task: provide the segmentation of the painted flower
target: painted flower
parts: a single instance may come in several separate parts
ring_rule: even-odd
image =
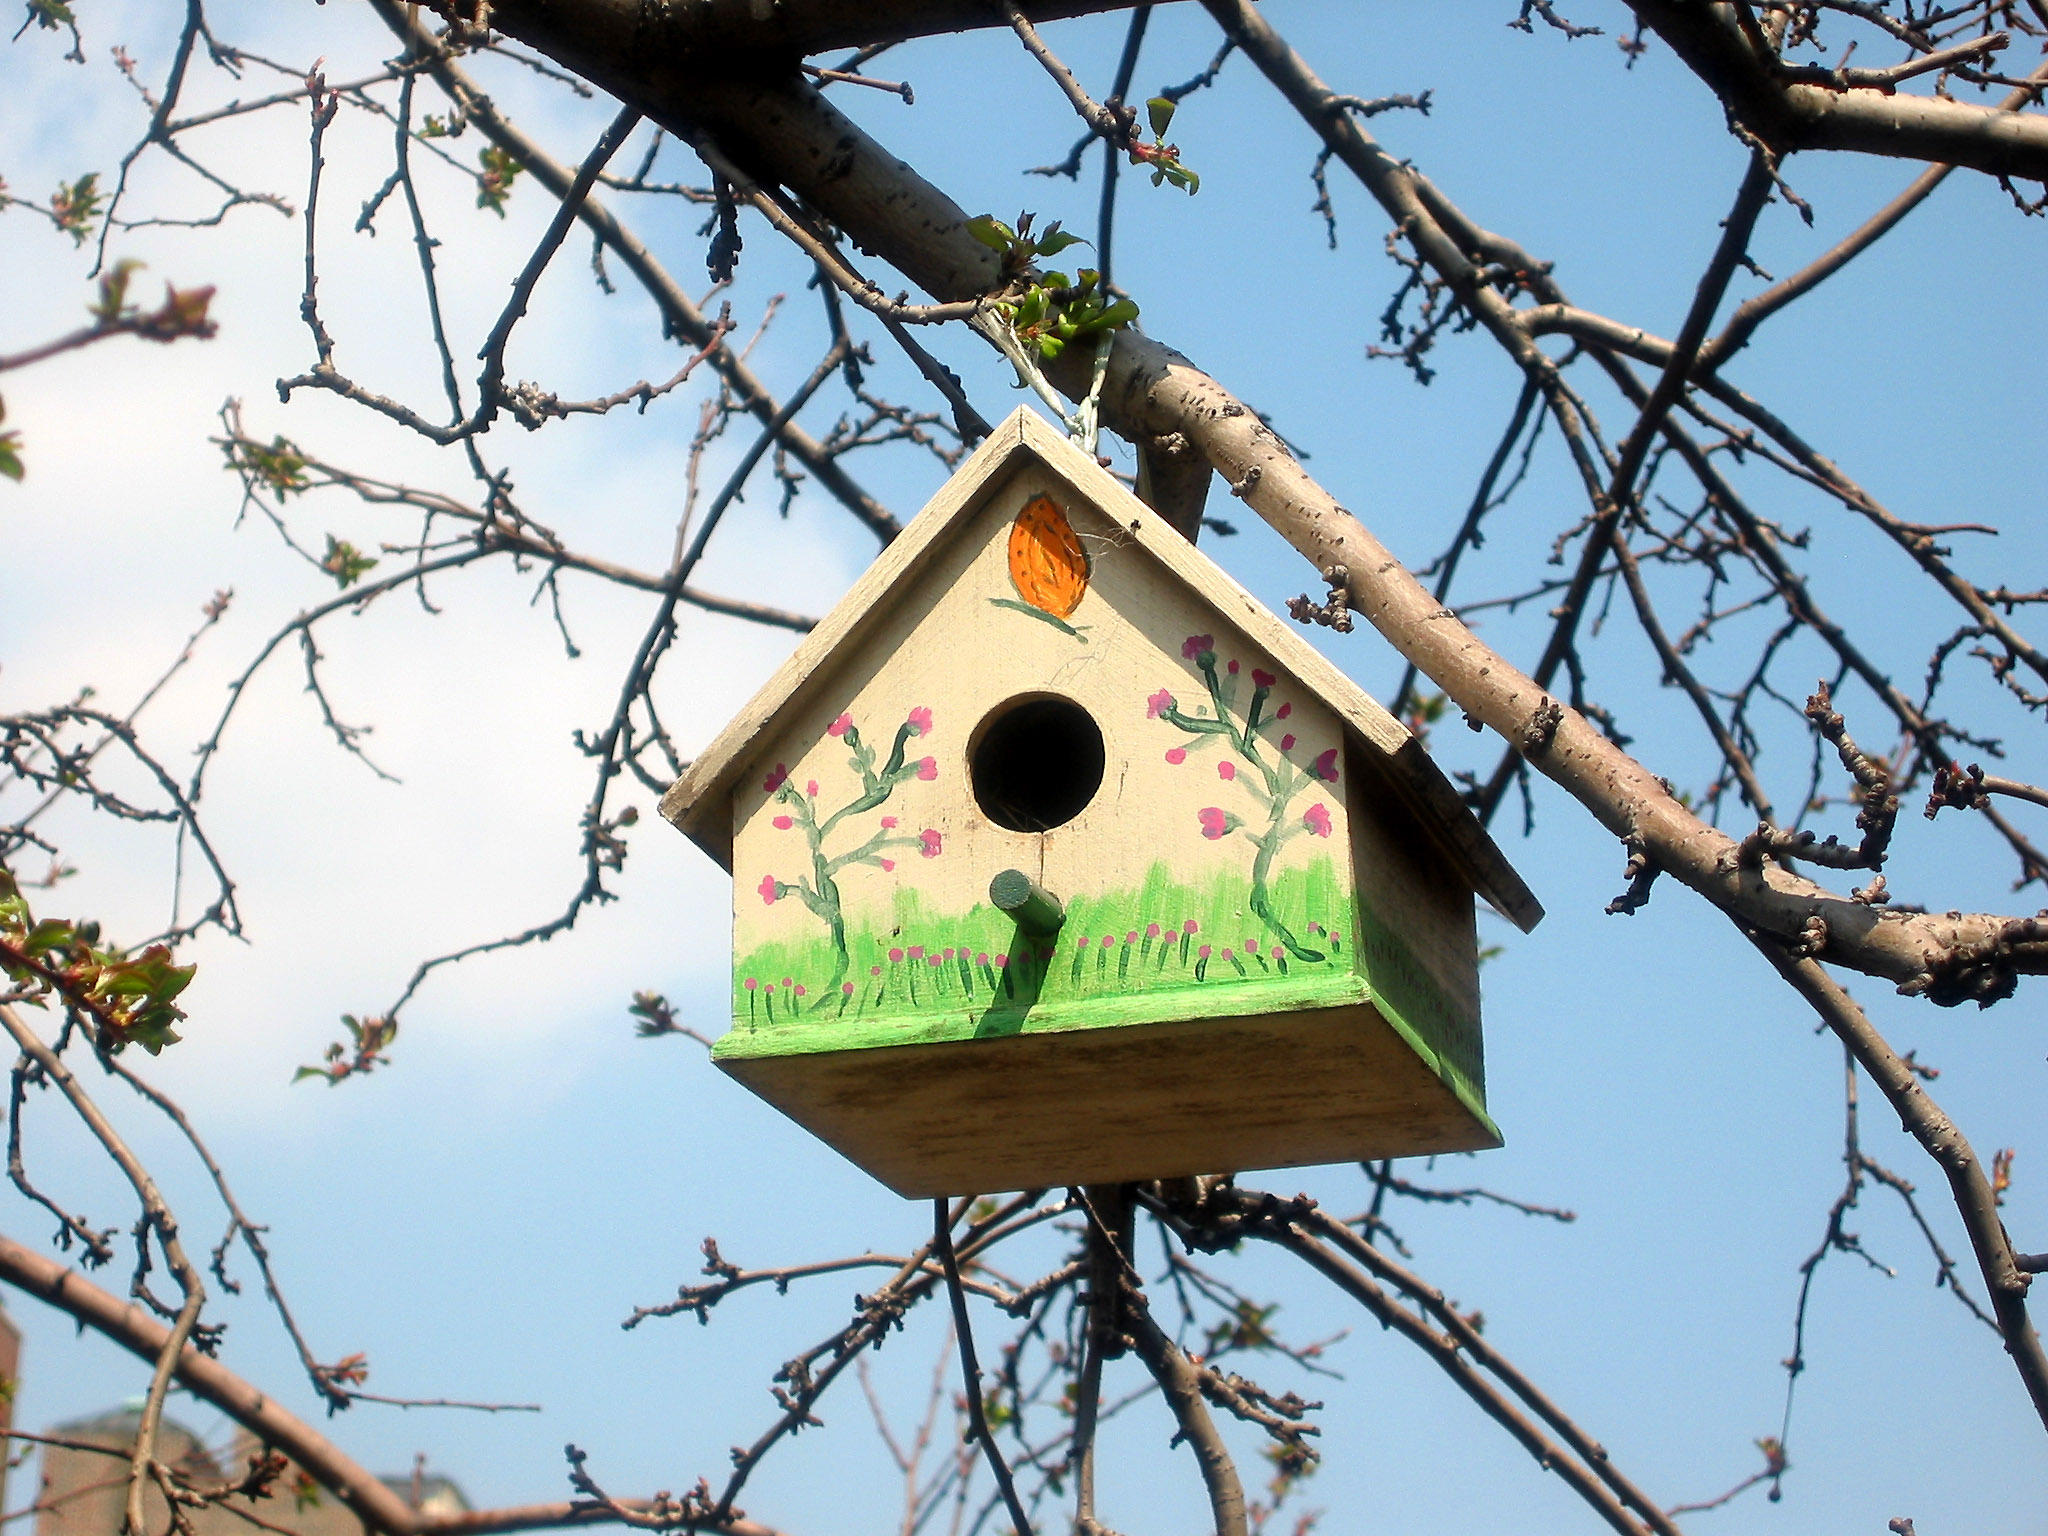
[[[1203,944],[1198,947],[1197,952],[1198,959],[1207,960],[1211,955],[1212,951],[1211,946],[1207,944]]]
[[[842,713],[828,728],[828,735],[833,738],[840,738],[853,728],[854,723],[850,713]]]
[[[1176,766],[1186,761],[1187,751],[1184,747],[1175,747],[1167,750],[1164,756],[1168,763]]]
[[[1310,807],[1303,815],[1303,823],[1307,830],[1319,837],[1327,837],[1331,835],[1332,824],[1329,812],[1325,804],[1318,802]]]
[[[1102,948],[1105,949],[1112,947],[1115,941],[1115,936],[1112,934],[1104,934],[1101,938],[1100,943]]]
[[[764,793],[773,795],[788,779],[788,770],[785,764],[778,762],[763,780]]]
[[[919,850],[921,857],[934,858],[940,855],[942,843],[941,834],[937,830],[927,828],[919,833],[920,846]]]
[[[908,947],[908,957],[914,960],[922,958],[926,952],[922,945]]]
[[[1296,742],[1296,738],[1291,732],[1282,735],[1280,746],[1282,752],[1291,751]]]
[[[905,957],[905,953],[903,949],[896,947],[892,947],[888,952],[889,960],[893,963],[900,963]]]
[[[1337,757],[1337,749],[1333,747],[1318,755],[1314,762],[1313,771],[1318,777],[1330,782],[1336,782],[1338,778],[1336,763]]]
[[[937,777],[937,767],[935,757],[931,756],[926,756],[919,760],[916,766],[916,777],[923,781],[934,781]]]
[[[1126,935],[1124,941],[1126,945],[1137,942],[1139,936],[1136,930],[1131,930]]]
[[[1204,837],[1213,840],[1221,839],[1242,824],[1240,818],[1217,807],[1207,807],[1198,812]]]
[[[1220,779],[1227,781],[1233,780],[1236,776],[1237,770],[1235,764],[1228,760],[1218,762],[1217,769]]]
[[[878,860],[880,868],[885,872],[892,872],[896,866],[894,860],[885,857]]]
[[[1205,652],[1213,652],[1214,648],[1213,636],[1206,634],[1188,636],[1184,641],[1182,648],[1183,659],[1194,660]]]
[[[941,956],[935,953],[927,956],[927,962],[929,966],[935,968],[940,966],[944,963]]]
[[[1157,719],[1167,711],[1175,707],[1176,701],[1174,695],[1168,690],[1162,689],[1147,698],[1147,719]]]
[[[976,952],[975,961],[977,965],[985,966],[989,964],[989,956],[984,952]]]
[[[794,995],[800,997],[806,995],[806,988],[801,984],[795,984],[792,989]]]
[[[1244,952],[1248,955],[1256,955],[1258,951],[1258,941],[1254,938],[1248,938],[1244,943]]]
[[[773,818],[772,824],[776,830],[789,830],[794,826],[793,818],[787,815],[779,815]]]
[[[780,892],[777,883],[772,875],[765,875],[757,888],[765,904],[772,905],[777,899]]]
[[[1191,918],[1184,921],[1182,928],[1184,933],[1188,935],[1192,935],[1199,931],[1199,923],[1194,919]]]
[[[911,736],[921,736],[930,732],[932,725],[932,712],[928,707],[918,706],[909,711],[907,722]]]
[[[758,978],[750,976],[745,979],[744,984],[745,988],[750,991],[757,990],[759,986]]]
[[[1254,668],[1252,674],[1254,684],[1256,688],[1270,690],[1278,680],[1275,675],[1258,668]]]
[[[841,983],[841,988],[843,995],[851,997],[854,992],[854,984],[850,981]]]
[[[1228,662],[1226,670],[1229,675],[1234,676],[1239,672],[1240,664],[1235,658]]]
[[[870,966],[870,976],[879,977],[882,973],[882,967],[878,964]]]
[[[993,963],[997,968],[1005,969],[1009,966],[1010,958],[1007,953],[999,953],[995,958]]]
[[[815,780],[810,780],[806,782],[805,793],[808,798],[815,800],[819,793],[819,783]]]
[[[1292,714],[1292,702],[1284,702],[1278,707],[1274,718],[1284,720]]]
[[[1161,931],[1160,925],[1156,922],[1147,924],[1146,935],[1148,939],[1156,939],[1160,937]]]
[[[880,819],[880,826],[886,830],[894,830],[899,824],[898,818],[891,816],[886,816]]]

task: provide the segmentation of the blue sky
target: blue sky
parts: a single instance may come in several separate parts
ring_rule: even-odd
[[[332,749],[288,655],[262,674],[222,756],[207,807],[240,883],[251,943],[204,940],[188,1038],[155,1071],[195,1112],[269,1237],[299,1316],[321,1354],[368,1353],[379,1392],[544,1402],[544,1414],[488,1417],[357,1408],[327,1428],[367,1465],[401,1471],[416,1451],[490,1504],[562,1496],[566,1440],[618,1491],[687,1487],[768,1421],[774,1367],[844,1319],[847,1277],[622,1334],[617,1320],[693,1277],[705,1233],[749,1265],[913,1245],[929,1213],[882,1190],[678,1045],[632,1038],[629,994],[655,988],[707,1025],[725,998],[727,884],[684,839],[644,819],[614,904],[553,943],[444,972],[410,1008],[392,1070],[334,1092],[287,1081],[351,1013],[381,1009],[421,956],[550,916],[573,888],[586,767],[569,734],[601,724],[645,614],[633,601],[565,582],[580,661],[567,658],[528,576],[492,569],[327,628],[328,685],[398,787]],[[1538,786],[1534,837],[1504,817],[1501,840],[1551,914],[1529,938],[1484,918],[1489,1103],[1509,1145],[1413,1175],[1574,1209],[1568,1228],[1497,1210],[1403,1213],[1416,1263],[1666,1503],[1714,1494],[1755,1467],[1754,1437],[1777,1432],[1797,1275],[1839,1186],[1841,1058],[1725,921],[1674,889],[1633,919],[1602,917],[1623,853],[1562,796]],[[175,652],[215,588],[236,589],[230,615],[146,721],[178,762],[266,635],[332,588],[248,520],[206,439],[223,398],[332,461],[464,495],[460,465],[332,400],[277,401],[270,381],[305,366],[296,221],[250,208],[217,231],[138,230],[117,245],[159,279],[217,284],[217,341],[66,357],[4,382],[31,478],[0,490],[0,706],[136,695]],[[1147,326],[1272,416],[1322,481],[1409,561],[1428,560],[1461,514],[1519,382],[1483,338],[1448,338],[1430,388],[1363,354],[1394,280],[1370,201],[1336,177],[1337,250],[1309,211],[1312,141],[1240,60],[1174,124],[1201,195],[1127,184],[1116,262]],[[1434,109],[1372,124],[1480,221],[1550,259],[1577,303],[1671,335],[1744,166],[1712,100],[1659,49],[1625,72],[1610,40],[1509,32],[1510,6],[1271,4],[1267,12],[1339,91],[1434,91]],[[1961,174],[1836,285],[1769,325],[1730,373],[1908,517],[2008,526],[1957,558],[1978,574],[2039,585],[2040,226]],[[1897,1203],[1870,1193],[1853,1224],[1896,1279],[1838,1255],[1822,1270],[1783,1503],[1750,1502],[1692,1525],[1867,1533],[1903,1513],[1924,1531],[2041,1532],[2043,1437],[1994,1339],[1930,1286],[1932,1265]],[[1343,1381],[1272,1379],[1325,1399],[1324,1467],[1306,1494],[1335,1530],[1587,1529],[1588,1516],[1412,1350],[1286,1268],[1253,1258],[1230,1268],[1305,1339],[1351,1330],[1328,1356]],[[885,60],[919,98],[847,97],[860,118],[968,208],[1092,225],[1094,190],[1019,174],[1065,153],[1074,123],[1011,42],[990,34],[909,45]],[[608,557],[651,568],[666,559],[696,406],[680,392],[647,413],[491,436],[531,512]],[[177,7],[94,2],[83,70],[42,34],[0,51],[0,176],[23,197],[116,160],[142,120],[106,55],[120,41],[156,76]],[[2031,1166],[2044,1072],[2029,993],[1991,1013],[1939,1013],[1859,983],[1878,1025],[1943,1068],[1937,1094],[1983,1152],[2020,1146],[2008,1224],[2035,1249],[2048,1204]],[[384,172],[385,130],[347,124],[329,139],[330,257],[322,292],[344,365],[389,392],[435,399],[403,227],[352,237],[346,225]],[[544,281],[512,368],[569,397],[668,375],[676,357],[637,298],[595,293],[575,240]],[[760,490],[715,541],[704,584],[821,613],[871,558],[874,541],[811,495],[782,520]],[[778,1454],[743,1504],[793,1532],[891,1526],[896,1483],[850,1382],[827,1423]],[[1824,602],[1871,623],[1886,666],[1910,683],[1948,621],[1896,582],[1899,562],[1818,499],[1772,488],[1767,514],[1838,538],[1809,561]],[[430,182],[453,329],[479,337],[548,212],[523,185],[501,225],[448,176]],[[708,739],[784,655],[793,638],[693,617],[662,706],[688,745]],[[1753,254],[1778,275],[1812,258],[1912,177],[1914,166],[1811,157],[1789,167],[1817,225],[1769,209]],[[39,1428],[140,1391],[143,1370],[20,1302],[28,1342],[18,1422]],[[129,932],[159,922],[170,890],[167,846],[74,820],[61,827],[82,873],[51,900]],[[72,324],[89,293],[83,257],[17,210],[0,223],[0,351]],[[1122,1529],[1193,1527],[1200,1488],[1156,1407],[1134,1409],[1110,1456],[1104,1514]],[[221,33],[345,79],[386,52],[363,6],[221,6]],[[2014,903],[1967,822],[1902,820],[1893,887],[1935,909]],[[745,327],[787,292],[755,361],[785,391],[815,360],[804,275],[752,224],[732,306]],[[1689,783],[1704,760],[1644,655],[1600,642],[1594,680],[1658,771]],[[1473,568],[1474,593],[1536,568],[1577,493],[1548,455]],[[292,114],[212,141],[237,176],[303,199],[305,123]],[[610,112],[504,70],[492,90],[563,159],[577,158]],[[109,1222],[124,1209],[89,1147],[37,1104],[30,1164]],[[317,1411],[254,1297],[227,1303],[229,1361],[309,1417]],[[1220,492],[1242,535],[1206,547],[1276,608],[1311,573]],[[934,1313],[871,1359],[882,1401],[914,1414],[944,1342]],[[1215,47],[1203,12],[1176,5],[1155,16],[1140,87],[1186,79]],[[1865,1087],[1865,1147],[1922,1187],[1945,1243],[1962,1251],[1939,1181]],[[299,511],[306,537],[403,538],[407,524],[334,499]],[[991,417],[1019,399],[978,341],[935,339]],[[208,1246],[216,1218],[163,1133],[137,1119],[136,1133]],[[655,209],[642,228],[673,270],[699,281],[699,212]],[[940,484],[935,464],[876,458],[862,473],[905,516]],[[1311,635],[1382,697],[1400,662],[1376,636]],[[1118,22],[1048,30],[1099,90],[1113,65]],[[1355,1171],[1270,1175],[1347,1210],[1361,1199]],[[1495,748],[1446,723],[1434,744],[1451,766],[1490,767]],[[194,188],[156,163],[144,175],[146,206],[189,211]],[[1525,655],[1541,612],[1487,620],[1493,643]],[[1796,745],[1765,766],[1790,798],[1804,785]],[[48,1223],[8,1196],[5,1231],[34,1240]]]

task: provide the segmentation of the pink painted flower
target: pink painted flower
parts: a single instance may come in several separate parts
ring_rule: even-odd
[[[1083,935],[1078,938],[1077,943],[1077,950],[1085,951],[1091,945],[1091,939],[1087,936]]]
[[[920,832],[920,855],[927,858],[934,858],[940,855],[942,843],[940,831],[927,828]]]
[[[795,984],[792,989],[794,995],[800,997],[806,995],[806,988],[801,984]]]
[[[1282,960],[1284,952],[1282,946],[1276,944],[1270,948],[1270,958],[1276,961]]]
[[[1139,936],[1136,930],[1131,930],[1126,934],[1124,942],[1128,945],[1137,941]]]
[[[1160,925],[1156,922],[1152,922],[1147,925],[1146,932],[1147,939],[1156,939],[1160,937],[1161,931]]]
[[[1184,641],[1182,648],[1183,659],[1195,660],[1201,653],[1214,651],[1213,635],[1189,635]]]
[[[1252,674],[1255,687],[1259,689],[1271,689],[1277,681],[1275,675],[1258,668],[1254,668]]]
[[[1292,702],[1285,702],[1280,705],[1275,714],[1275,718],[1283,720],[1289,717],[1292,712]]]
[[[899,947],[892,947],[888,952],[888,956],[891,963],[900,963],[905,957],[905,953],[903,949]]]
[[[791,989],[795,985],[792,978],[788,977],[783,977],[781,984],[784,989]]]
[[[1165,759],[1169,764],[1178,766],[1186,761],[1187,751],[1184,747],[1176,747],[1167,750],[1164,755]]]
[[[1281,740],[1281,752],[1291,751],[1296,742],[1296,737],[1290,733],[1285,733]]]
[[[840,738],[853,728],[854,723],[850,713],[842,713],[828,727],[828,735],[833,738]]]
[[[1168,690],[1163,688],[1147,698],[1147,719],[1157,719],[1166,711],[1175,707],[1176,701],[1173,694]]]
[[[789,830],[794,826],[793,818],[787,815],[779,815],[773,818],[772,824],[776,830]]]
[[[843,994],[850,997],[854,991],[854,984],[850,981],[841,983],[841,989]]]
[[[1303,815],[1303,825],[1313,834],[1320,837],[1329,837],[1332,829],[1331,817],[1325,804],[1318,802],[1310,807]]]
[[[878,977],[883,973],[880,964],[870,966],[870,975]]]
[[[1214,841],[1220,839],[1230,833],[1237,819],[1218,807],[1207,807],[1198,812],[1204,837]]]
[[[910,710],[906,720],[912,736],[921,736],[930,732],[932,725],[932,711],[927,707],[919,706]]]
[[[808,797],[815,800],[819,793],[819,786],[817,780],[809,780],[806,784],[805,792]]]
[[[765,875],[757,888],[765,904],[772,905],[777,899],[779,894],[778,885],[772,875]]]
[[[981,966],[985,966],[989,964],[989,956],[984,952],[978,952],[975,957],[975,963]]]
[[[1005,953],[999,953],[995,958],[993,963],[997,968],[1004,969],[1008,967],[1010,957]]]
[[[923,781],[934,781],[937,777],[937,767],[935,757],[931,756],[926,756],[918,761],[916,774],[917,778]]]
[[[888,858],[883,858],[879,859],[879,867],[885,872],[890,872],[894,870],[895,866],[895,861]]]
[[[1227,665],[1226,671],[1229,675],[1234,676],[1239,672],[1240,663],[1235,659],[1232,659]]]
[[[1227,759],[1218,762],[1217,769],[1219,777],[1226,781],[1234,780],[1237,772],[1236,765]]]
[[[750,976],[745,979],[744,984],[745,988],[750,991],[757,990],[759,985],[758,979],[754,977]]]
[[[1184,921],[1182,928],[1184,933],[1188,935],[1192,935],[1200,930],[1197,920],[1191,918]]]
[[[1256,939],[1247,939],[1244,943],[1244,950],[1247,955],[1256,955],[1258,948],[1258,943]]]
[[[1207,960],[1211,955],[1212,951],[1210,945],[1205,944],[1198,946],[1197,953],[1197,957],[1202,960]]]
[[[943,958],[949,961],[954,959],[956,955],[956,950],[952,947],[946,947],[943,952]]]
[[[914,960],[921,958],[925,955],[925,950],[922,945],[909,947],[907,951],[908,957]]]
[[[1114,934],[1106,934],[1101,937],[1100,943],[1102,948],[1106,949],[1113,946],[1115,939]]]
[[[936,968],[940,966],[944,963],[940,955],[935,953],[927,956],[927,962],[930,967]]]
[[[888,830],[894,830],[899,824],[898,818],[891,816],[886,816],[881,819],[880,824],[883,829]]]
[[[1318,755],[1312,768],[1316,776],[1330,782],[1336,782],[1338,778],[1336,763],[1337,757],[1337,749],[1333,747]]]
[[[764,793],[773,795],[788,779],[788,770],[785,764],[778,762],[763,780]]]

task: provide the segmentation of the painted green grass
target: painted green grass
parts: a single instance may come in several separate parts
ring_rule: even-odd
[[[1221,872],[1205,889],[1176,883],[1156,864],[1138,889],[1070,901],[1065,924],[1054,938],[1027,943],[1007,914],[980,903],[962,915],[937,913],[913,890],[900,891],[887,929],[848,923],[849,967],[835,987],[836,953],[824,932],[805,942],[769,944],[735,960],[733,1004],[736,1027],[750,1032],[803,1023],[986,1013],[1096,1001],[1126,1002],[1149,993],[1226,984],[1288,983],[1353,972],[1351,903],[1329,859],[1285,872],[1273,881],[1274,914],[1321,958],[1292,954],[1248,906],[1245,879]]]
[[[735,961],[732,1030],[715,1048],[718,1058],[753,1058],[1182,1019],[1311,1010],[1370,1000],[1474,1112],[1484,1117],[1483,1065],[1477,1021],[1462,1016],[1384,922],[1356,910],[1330,859],[1280,874],[1271,884],[1273,915],[1320,957],[1310,961],[1289,950],[1249,907],[1247,880],[1223,871],[1205,888],[1178,884],[1157,864],[1137,890],[1069,902],[1067,920],[1056,937],[1019,948],[1020,934],[1010,917],[985,904],[958,915],[936,912],[914,891],[899,892],[888,927],[849,923],[849,965],[835,983],[838,957],[825,931],[803,942],[764,945]]]

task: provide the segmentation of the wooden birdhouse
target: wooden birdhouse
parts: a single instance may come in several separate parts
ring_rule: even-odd
[[[971,457],[663,799],[662,812],[734,875],[733,1023],[712,1053],[719,1066],[904,1196],[959,1194],[1493,1147],[1501,1140],[1484,1106],[1474,893],[1526,930],[1542,910],[1407,730],[1037,414],[1020,409]]]

